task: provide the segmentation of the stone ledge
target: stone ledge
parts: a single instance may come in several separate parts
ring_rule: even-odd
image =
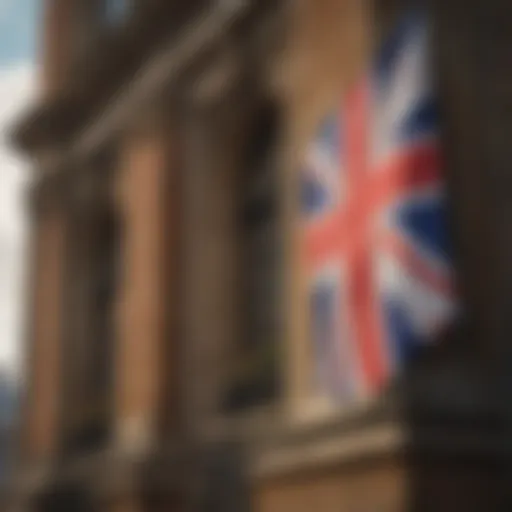
[[[355,461],[367,460],[369,458],[375,459],[384,456],[391,456],[400,453],[405,445],[405,436],[403,431],[397,424],[389,423],[350,433],[345,432],[323,436],[293,445],[268,447],[261,449],[256,449],[251,458],[251,477],[259,480],[278,477],[300,472],[322,469],[329,466],[345,464]]]

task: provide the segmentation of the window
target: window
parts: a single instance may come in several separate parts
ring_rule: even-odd
[[[117,291],[119,264],[119,228],[115,216],[110,212],[102,212],[93,236],[94,242],[90,280],[91,335],[90,340],[90,350],[91,370],[87,376],[86,385],[91,398],[92,409],[89,420],[92,436],[104,436],[108,435],[111,390],[113,385],[112,379],[114,328],[114,308]]]
[[[85,208],[74,228],[76,232],[71,234],[71,276],[69,280],[71,309],[71,317],[68,333],[68,348],[66,354],[66,388],[67,405],[64,411],[65,431],[64,451],[68,454],[99,449],[107,443],[110,435],[113,385],[113,353],[115,341],[114,316],[119,277],[120,235],[119,220],[104,198],[95,197]],[[107,188],[108,184],[104,182],[98,186]]]
[[[279,238],[279,202],[278,175],[276,165],[276,145],[279,129],[276,111],[273,106],[266,106],[258,115],[252,129],[238,184],[238,232],[241,263],[241,273],[239,281],[241,289],[241,329],[232,383],[227,396],[227,409],[234,410],[264,404],[274,397],[278,389],[277,354],[279,339],[279,283],[280,279]]]

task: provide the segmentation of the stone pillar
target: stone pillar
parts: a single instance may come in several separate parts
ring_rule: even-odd
[[[171,213],[176,204],[174,180],[173,150],[170,145],[172,139],[168,125],[152,119],[147,125],[140,122],[138,131],[129,133],[122,144],[118,182],[118,199],[122,222],[123,263],[118,314],[118,328],[116,358],[115,420],[118,442],[128,448],[145,447],[154,437],[161,426],[164,409],[173,409],[171,402],[163,405],[172,394],[169,389],[172,380],[171,357],[168,350],[171,344],[169,319],[173,317],[170,293],[173,288],[170,278],[174,267],[172,259],[175,252],[168,250],[173,237],[174,217]]]
[[[38,209],[35,224],[33,290],[33,308],[31,342],[28,348],[28,385],[24,431],[25,438],[23,442],[26,457],[30,460],[45,460],[52,456],[57,450],[59,432],[58,428],[61,384],[60,379],[61,372],[62,334],[62,308],[65,248],[65,231],[66,221],[62,206],[55,197],[41,198],[47,202]]]

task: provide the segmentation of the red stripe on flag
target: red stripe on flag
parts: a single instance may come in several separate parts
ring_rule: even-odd
[[[372,235],[370,231],[376,216],[388,206],[392,205],[396,200],[412,191],[434,185],[438,182],[440,159],[439,151],[432,144],[418,147],[391,160],[379,170],[365,177],[358,191],[353,191],[349,194],[348,202],[323,218],[318,219],[305,227],[305,256],[308,267],[313,268],[343,253],[347,255],[356,250]]]
[[[357,349],[359,353],[364,379],[369,389],[374,392],[381,386],[387,375],[387,365],[382,336],[382,327],[379,323],[378,305],[371,258],[369,251],[365,250],[354,256],[348,268],[351,276],[349,293],[354,317],[354,326],[358,343]]]
[[[369,85],[366,80],[358,84],[349,94],[346,100],[345,108],[346,114],[345,147],[346,166],[345,166],[347,189],[349,195],[360,188],[361,183],[364,179],[367,172],[368,142],[367,131],[367,126],[369,102]]]

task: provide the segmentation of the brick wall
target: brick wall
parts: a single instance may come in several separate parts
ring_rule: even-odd
[[[347,511],[354,512],[400,512],[406,510],[405,505],[406,500],[403,469],[399,465],[391,463],[376,463],[353,468],[324,470],[317,473],[295,477],[291,477],[262,485],[255,494],[254,509],[259,512],[305,512],[313,510],[317,512]]]
[[[29,358],[28,403],[26,433],[27,437],[26,444],[27,455],[33,459],[43,459],[53,455],[58,443],[58,426],[60,399],[60,389],[62,334],[61,326],[62,312],[62,300],[64,265],[64,249],[65,219],[57,204],[42,211],[36,225],[36,266],[34,280],[34,305],[33,330]]]
[[[156,434],[159,424],[165,385],[163,372],[169,372],[168,334],[166,320],[172,313],[166,292],[169,288],[167,280],[172,261],[167,250],[168,235],[172,232],[173,219],[167,216],[167,205],[172,202],[173,190],[168,178],[173,171],[170,158],[170,134],[158,130],[128,135],[122,145],[118,174],[118,200],[122,221],[122,238],[123,264],[121,269],[121,283],[117,313],[117,343],[115,360],[116,390],[116,423],[120,442],[131,444],[147,441]]]

